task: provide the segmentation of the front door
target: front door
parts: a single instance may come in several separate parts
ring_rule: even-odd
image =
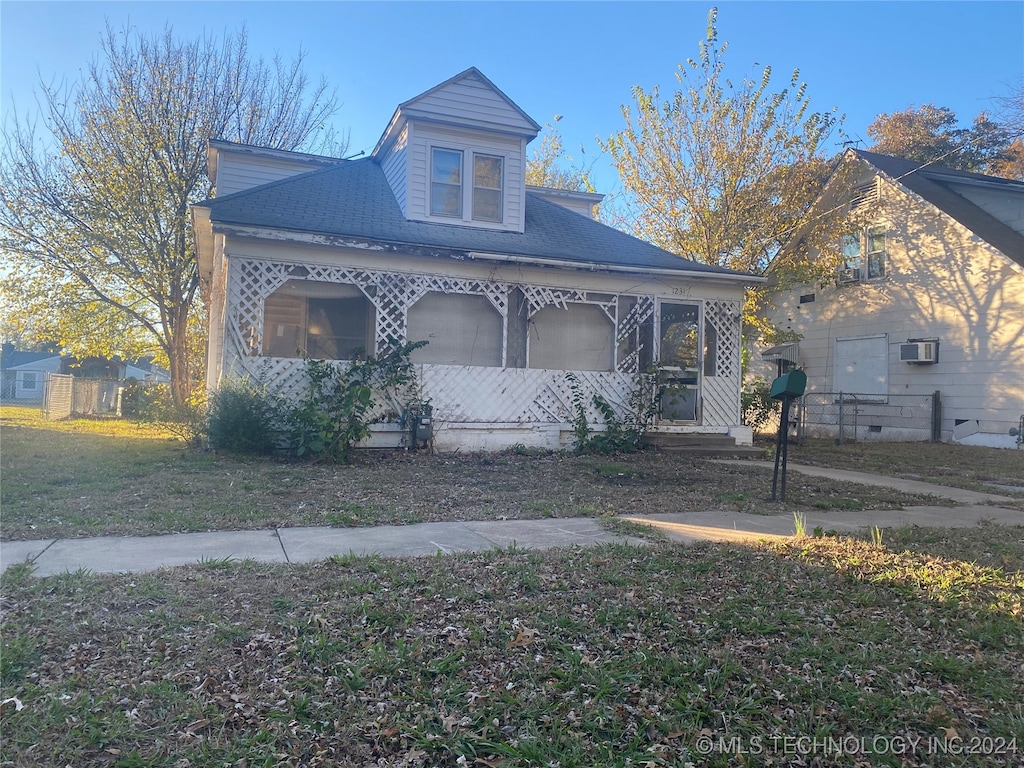
[[[661,403],[660,416],[662,420],[695,422],[699,420],[701,353],[702,347],[700,335],[700,305],[695,303],[679,303],[662,301],[658,313],[659,358],[658,363],[660,384],[665,388]]]

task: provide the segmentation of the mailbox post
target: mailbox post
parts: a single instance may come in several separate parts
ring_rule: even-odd
[[[788,454],[789,414],[792,401],[803,395],[806,387],[806,375],[802,370],[794,369],[776,378],[772,383],[769,394],[772,399],[780,400],[782,404],[782,409],[776,447],[773,481],[771,500],[776,500],[776,493],[779,488],[779,480],[780,464],[782,469],[780,501],[785,502],[786,490],[786,469]]]

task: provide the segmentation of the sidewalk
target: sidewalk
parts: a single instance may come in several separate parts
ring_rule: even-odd
[[[606,529],[597,518],[550,518],[537,520],[442,522],[368,528],[287,528],[251,531],[231,531],[140,537],[114,537],[0,542],[0,570],[27,560],[35,566],[34,575],[43,576],[84,569],[99,573],[139,572],[212,560],[245,559],[276,563],[304,563],[338,555],[419,556],[515,547],[537,549],[616,542],[643,543],[643,539],[621,535]],[[851,532],[877,526],[881,528],[906,526],[969,527],[985,521],[1006,525],[1024,525],[1024,511],[997,506],[1014,500],[1009,497],[842,470],[832,470],[790,464],[788,470],[814,476],[875,485],[951,499],[961,507],[920,506],[894,510],[844,511],[805,515],[807,531],[819,526],[826,531]],[[771,516],[719,511],[624,515],[622,519],[652,526],[674,541],[746,541],[794,535],[794,521],[791,511]]]

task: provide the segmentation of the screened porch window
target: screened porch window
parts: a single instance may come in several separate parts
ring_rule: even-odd
[[[316,359],[345,360],[352,359],[373,349],[373,307],[356,285],[300,280],[289,280],[264,301],[264,317],[263,354],[276,357],[308,357]]]
[[[528,367],[536,369],[610,371],[614,369],[615,328],[609,317],[597,306],[585,304],[569,304],[566,309],[550,306],[543,308],[530,319]]]
[[[414,352],[410,358],[415,362],[454,365],[501,367],[502,363],[503,320],[500,314],[486,297],[477,295],[448,294],[430,291],[408,310],[407,336],[410,341],[427,340],[428,344]]]

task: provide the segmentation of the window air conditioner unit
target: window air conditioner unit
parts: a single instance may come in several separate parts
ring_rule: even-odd
[[[857,282],[859,279],[859,274],[860,270],[857,268],[845,268],[838,271],[838,281],[840,284]]]
[[[904,362],[921,364],[926,363],[935,363],[937,358],[937,342],[909,342],[900,344],[900,361]]]

